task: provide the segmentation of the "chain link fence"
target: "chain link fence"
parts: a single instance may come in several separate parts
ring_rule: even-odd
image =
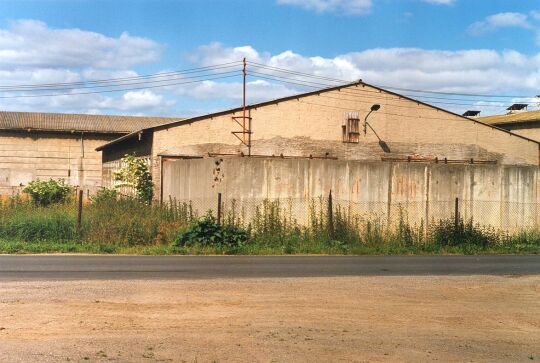
[[[185,214],[195,218],[209,213],[222,222],[247,226],[263,215],[274,214],[276,218],[282,218],[300,226],[307,226],[336,217],[344,219],[349,223],[360,225],[369,222],[375,222],[386,227],[394,227],[402,223],[427,230],[431,224],[444,220],[463,221],[505,232],[514,233],[540,229],[540,203],[465,200],[459,199],[444,201],[424,201],[388,202],[352,201],[335,199],[330,196],[309,199],[303,198],[264,199],[260,198],[230,198],[224,195],[220,199],[221,203],[218,202],[218,192],[214,198],[196,198],[189,200],[178,200],[171,198],[166,204],[178,208],[183,208]]]

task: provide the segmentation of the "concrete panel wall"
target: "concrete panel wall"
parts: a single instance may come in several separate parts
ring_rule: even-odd
[[[93,190],[100,186],[102,178],[101,159],[101,153],[94,151],[96,147],[111,140],[115,136],[95,136],[85,135],[82,144],[80,135],[72,134],[10,132],[4,131],[0,133],[0,194],[10,195],[18,191],[29,182],[36,179],[62,178],[71,185],[78,186]]]
[[[216,158],[168,160],[163,163],[163,200],[191,201],[204,204],[203,209],[214,208],[217,193],[221,192],[225,198],[252,203],[266,199],[275,199],[303,201],[327,196],[331,189],[335,201],[364,215],[373,215],[394,220],[403,214],[412,224],[452,217],[455,198],[460,198],[460,213],[465,219],[473,218],[476,222],[508,230],[514,230],[524,227],[540,227],[538,208],[540,198],[539,167],[532,166],[468,165],[449,165],[421,163],[398,163],[297,159],[224,157]],[[304,208],[300,213],[308,213]]]
[[[391,155],[416,155],[454,159],[476,158],[494,160],[502,164],[539,165],[539,149],[537,143],[525,140],[516,136],[458,116],[366,86],[352,86],[343,89],[276,103],[249,110],[252,121],[253,154],[270,155],[283,153],[287,155],[319,155],[329,152],[340,159],[359,160],[379,160],[384,153],[379,146],[379,136],[389,147]],[[152,151],[154,169],[152,174],[158,186],[161,173],[158,155],[163,153],[190,154],[200,154],[205,150],[193,146],[207,144],[212,151],[238,152],[247,150],[230,131],[239,131],[239,127],[233,120],[232,113],[155,130]],[[376,103],[382,105],[380,110],[371,114],[369,120],[375,132],[369,129],[365,135],[361,132],[359,144],[342,144],[342,126],[345,112],[358,112],[362,120],[367,114],[371,106]]]

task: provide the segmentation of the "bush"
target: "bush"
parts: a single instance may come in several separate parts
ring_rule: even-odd
[[[208,215],[192,223],[187,230],[180,232],[175,241],[175,246],[188,246],[199,245],[206,246],[206,245],[219,247],[223,246],[230,247],[240,247],[246,243],[248,239],[248,234],[246,230],[232,225],[223,226],[217,223],[214,217],[209,214]]]
[[[474,225],[472,221],[466,222],[460,220],[457,226],[455,224],[453,220],[442,220],[431,230],[431,235],[433,242],[442,246],[451,246],[472,245],[485,248],[496,245],[500,243],[500,238],[494,230],[480,227],[481,226]]]
[[[56,203],[63,203],[67,201],[72,190],[71,186],[66,185],[63,179],[54,180],[53,178],[47,181],[36,180],[29,183],[23,190],[23,191],[31,196],[32,200],[36,205],[45,206]]]
[[[150,203],[153,197],[153,185],[151,173],[145,161],[132,155],[126,155],[122,160],[124,166],[119,170],[114,173],[114,179],[121,182],[120,187],[122,186],[132,188],[136,191],[137,197],[141,202]]]
[[[96,195],[91,197],[90,199],[92,203],[101,204],[118,201],[119,194],[117,190],[116,189],[106,188],[102,188],[97,191]]]

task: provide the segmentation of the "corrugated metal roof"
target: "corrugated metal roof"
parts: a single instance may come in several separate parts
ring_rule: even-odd
[[[540,110],[533,111],[521,112],[511,113],[513,114],[497,115],[480,117],[474,118],[482,122],[493,125],[495,124],[498,125],[518,123],[523,123],[540,121]]]
[[[183,118],[157,117],[122,116],[110,115],[69,114],[55,113],[13,112],[0,111],[0,129],[9,130],[36,130],[51,131],[70,132],[74,131],[78,132],[113,133],[127,133],[146,128],[181,120]]]

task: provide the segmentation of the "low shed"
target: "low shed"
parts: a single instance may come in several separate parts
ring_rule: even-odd
[[[540,142],[540,110],[536,110],[532,111],[516,112],[501,115],[495,115],[476,118],[480,121],[491,125],[505,129],[517,134],[533,139]]]
[[[20,112],[0,112],[0,194],[7,195],[15,193],[32,180],[39,179],[60,178],[72,185],[81,187],[92,191],[101,185],[102,175],[102,166],[101,153],[95,150],[97,146],[137,130],[179,120],[175,118],[73,114]]]

